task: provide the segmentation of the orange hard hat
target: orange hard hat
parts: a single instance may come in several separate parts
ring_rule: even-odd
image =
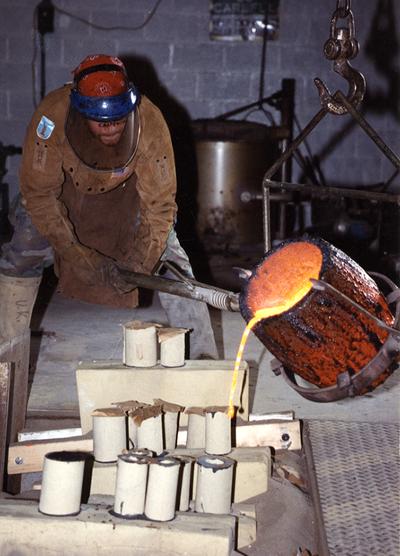
[[[127,91],[128,87],[128,81],[125,67],[122,61],[117,57],[101,54],[87,56],[75,69],[73,73],[77,90],[83,95],[95,97],[100,96],[112,96],[121,94]],[[93,68],[93,73],[89,70]]]

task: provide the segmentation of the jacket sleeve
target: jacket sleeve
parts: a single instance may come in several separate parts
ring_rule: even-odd
[[[57,252],[61,253],[73,244],[77,242],[72,225],[68,218],[67,209],[59,199],[64,181],[64,174],[62,166],[62,147],[64,132],[62,120],[53,115],[52,105],[45,99],[35,113],[28,127],[25,138],[20,173],[20,185],[23,201],[31,217],[34,224],[41,234],[46,237]],[[42,129],[46,126],[54,127],[48,136],[49,128]]]
[[[174,223],[177,208],[175,200],[176,192],[176,175],[173,149],[169,131],[165,121],[160,111],[151,105],[152,109],[141,115],[141,136],[137,164],[135,169],[137,176],[137,186],[140,202],[140,216],[134,239],[129,265],[138,272],[151,273],[156,265],[165,249],[168,235]]]

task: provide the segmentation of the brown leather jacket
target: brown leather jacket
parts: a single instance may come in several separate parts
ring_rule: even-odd
[[[82,285],[74,274],[74,265],[63,259],[63,251],[74,242],[97,251],[138,272],[151,273],[165,249],[167,236],[173,224],[176,212],[176,177],[173,151],[169,132],[161,112],[144,96],[135,114],[138,135],[136,151],[132,159],[119,171],[97,170],[86,165],[75,153],[66,136],[65,127],[69,109],[70,84],[48,94],[35,112],[28,128],[24,144],[20,180],[23,201],[37,229],[49,240],[55,251],[56,268],[59,278],[59,290],[66,295],[92,302],[121,306],[135,307],[137,303],[137,291],[118,295],[112,287]],[[37,132],[43,115],[56,125],[48,138]]]

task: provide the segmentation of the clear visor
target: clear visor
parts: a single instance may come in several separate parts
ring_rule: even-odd
[[[130,112],[126,119],[126,124],[120,139],[116,145],[105,145],[90,131],[87,119],[83,116],[74,108],[70,106],[65,128],[66,136],[68,141],[78,158],[86,165],[93,169],[109,171],[116,171],[125,167],[131,160],[135,153],[137,147],[139,132],[139,119],[137,110]]]

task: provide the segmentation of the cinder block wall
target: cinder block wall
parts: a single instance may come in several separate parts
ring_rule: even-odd
[[[112,30],[102,31],[57,11],[55,18],[55,33],[46,36],[46,88],[48,92],[70,79],[72,70],[86,54],[100,52],[115,54],[127,59],[132,79],[154,100],[163,100],[163,109],[170,120],[182,114],[192,118],[209,118],[257,100],[260,80],[261,42],[216,42],[209,39],[209,4],[207,0],[162,0],[154,16],[146,26],[135,31]],[[329,35],[330,17],[336,6],[336,0],[281,0],[279,39],[268,43],[265,76],[265,96],[280,88],[282,78],[294,78],[296,82],[296,114],[302,127],[319,108],[319,100],[313,80],[316,75],[324,79],[333,92],[338,87],[347,92],[347,83],[331,71],[331,63],[324,59],[322,48]],[[352,0],[356,21],[356,35],[361,44],[361,53],[352,64],[366,75],[369,95],[363,106],[367,119],[394,150],[399,150],[399,51],[400,5],[394,0]],[[32,65],[39,71],[38,44],[36,39],[36,59],[34,63],[33,12],[37,2],[30,0],[0,0],[0,141],[5,145],[22,145],[25,128],[34,108],[33,96],[39,97],[38,77],[34,87],[32,80]],[[321,157],[322,170],[330,184],[361,185],[388,179],[392,167],[360,129],[352,124],[348,116],[339,117],[329,116],[311,136],[308,143],[312,153]],[[97,25],[108,26],[136,26],[141,24],[156,0],[54,0],[55,5]],[[5,181],[9,183],[11,199],[18,189],[19,155],[8,158]],[[265,116],[253,113],[253,120],[265,121]]]

